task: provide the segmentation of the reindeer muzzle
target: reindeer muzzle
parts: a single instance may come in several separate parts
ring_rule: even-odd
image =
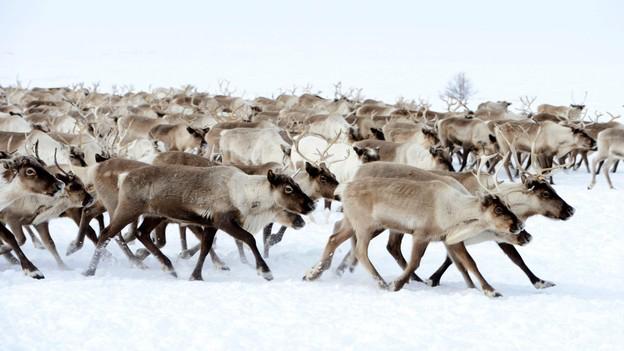
[[[53,182],[52,189],[49,194],[50,196],[57,197],[61,195],[64,189],[65,185],[64,183],[60,181]]]
[[[561,212],[559,218],[559,219],[564,220],[566,220],[573,216],[575,212],[575,210],[574,208],[570,206],[566,206]]]
[[[518,222],[513,224],[512,225],[510,228],[510,232],[513,234],[518,234],[524,230],[524,225],[522,222]]]
[[[532,240],[532,236],[527,232],[524,230],[522,230],[518,235],[518,245],[523,246],[527,244]]]

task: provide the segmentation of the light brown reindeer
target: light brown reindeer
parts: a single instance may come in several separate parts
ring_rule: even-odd
[[[492,230],[509,241],[518,241],[517,234],[523,230],[523,224],[498,197],[491,195],[477,197],[441,181],[420,182],[403,179],[395,179],[390,183],[388,179],[367,177],[355,180],[348,184],[342,196],[345,217],[339,231],[331,237],[321,262],[306,274],[306,279],[316,278],[327,266],[331,249],[342,240],[350,236],[350,230],[354,231],[357,241],[355,252],[357,258],[382,287],[389,287],[373,266],[368,256],[368,247],[371,239],[385,229],[395,230],[413,234],[412,257],[403,273],[389,286],[395,291],[400,289],[408,280],[414,269],[418,267],[420,259],[429,242],[435,240],[443,240],[451,256],[460,262],[479,278],[484,293],[489,296],[500,296],[480,274],[462,242],[486,230]]]

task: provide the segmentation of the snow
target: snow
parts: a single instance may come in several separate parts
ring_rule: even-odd
[[[228,235],[217,234],[217,250],[232,270],[219,272],[207,259],[202,282],[188,280],[196,260],[175,259],[179,245],[176,225],[168,228],[168,244],[163,250],[172,260],[180,278],[176,279],[161,271],[158,262],[150,256],[146,261],[149,269],[132,268],[115,244],[108,245],[113,257],[103,260],[95,276],[88,278],[81,275],[94,250],[88,241],[82,250],[64,259],[70,270],[59,270],[50,254],[27,243],[23,248],[26,254],[47,277],[40,281],[27,278],[17,267],[0,260],[0,350],[87,349],[91,350],[252,349],[326,349],[483,349],[614,350],[624,342],[624,259],[621,254],[624,244],[621,226],[622,190],[610,190],[601,175],[594,190],[585,190],[590,178],[584,171],[557,174],[555,189],[578,211],[569,221],[560,222],[538,217],[529,219],[526,227],[535,240],[519,249],[528,265],[540,278],[555,282],[557,286],[541,290],[535,289],[521,271],[511,263],[492,242],[468,247],[485,277],[504,297],[496,299],[488,298],[477,289],[466,289],[460,274],[452,267],[442,279],[441,287],[432,288],[420,283],[411,283],[398,293],[380,290],[369,274],[360,268],[339,278],[332,270],[348,250],[348,244],[338,249],[333,267],[316,282],[301,281],[303,274],[318,261],[334,221],[340,218],[340,213],[333,212],[329,224],[309,224],[299,231],[288,230],[283,241],[272,248],[268,262],[275,279],[269,283],[257,275],[254,266],[240,263],[235,244]],[[371,259],[385,278],[392,279],[401,272],[385,249],[385,234],[371,242]],[[51,230],[60,252],[64,252],[78,228],[72,223],[63,219],[52,222]],[[443,262],[444,250],[438,242],[430,246],[418,271],[425,279]],[[624,188],[624,177],[621,172],[613,176],[614,186]],[[410,240],[404,240],[404,253],[408,254]],[[314,216],[323,218],[321,209]]]

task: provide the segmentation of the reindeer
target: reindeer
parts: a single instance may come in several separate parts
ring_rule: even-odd
[[[452,186],[464,188],[472,194],[478,194],[485,187],[495,192],[497,196],[506,199],[510,209],[522,222],[535,215],[542,215],[552,219],[563,220],[568,220],[575,212],[574,208],[567,204],[545,180],[543,175],[537,176],[524,171],[522,175],[522,184],[503,184],[499,186],[496,182],[495,177],[472,172],[465,172],[461,173],[438,171],[427,171],[408,166],[380,162],[362,166],[355,178],[374,177],[401,178],[419,181],[425,181],[434,180],[446,182]],[[494,239],[503,252],[519,267],[523,270],[535,288],[541,289],[551,287],[554,283],[540,279],[529,269],[514,246],[496,239],[495,234],[491,233],[484,233],[480,236],[464,242],[468,245],[477,243],[487,239]],[[406,262],[401,252],[401,240],[404,234],[392,232],[388,240],[387,249],[401,267],[405,268]],[[435,286],[439,285],[441,277],[452,262],[448,256],[442,265],[427,281],[430,285]],[[348,254],[338,269],[338,274],[348,268],[352,271],[355,263],[352,254]],[[422,281],[414,273],[412,280]],[[465,269],[460,266],[460,270],[464,275]],[[527,239],[531,237],[528,233],[524,233]],[[473,287],[468,277],[469,286]]]
[[[156,146],[157,146],[159,142],[163,144],[165,151],[186,151],[194,149],[201,150],[206,146],[206,142],[204,139],[205,134],[210,130],[210,128],[200,129],[191,127],[184,124],[163,124],[153,127],[149,132],[149,136]]]
[[[542,104],[537,107],[537,113],[548,113],[570,121],[576,121],[581,118],[581,114],[585,107],[585,105],[581,104],[572,104],[568,106],[558,106],[546,104]]]
[[[546,121],[541,123],[509,122],[498,125],[494,128],[501,154],[505,155],[502,161],[506,172],[510,180],[513,181],[509,166],[512,154],[511,149],[530,154],[531,158],[536,158],[535,165],[542,169],[548,169],[553,167],[552,161],[554,157],[560,158],[566,155],[575,149],[588,150],[595,149],[596,142],[584,131],[575,127],[565,126],[550,121]]]
[[[501,239],[515,243],[524,243],[518,234],[523,230],[523,224],[496,195],[474,196],[442,181],[419,182],[405,179],[393,179],[365,177],[351,181],[343,192],[342,199],[345,216],[339,231],[331,236],[320,263],[311,269],[304,278],[308,280],[315,279],[329,266],[331,255],[336,246],[351,236],[354,231],[357,241],[355,251],[356,257],[373,276],[381,287],[399,291],[408,280],[414,269],[418,267],[420,258],[430,241],[443,240],[453,259],[458,260],[479,278],[484,293],[491,297],[501,296],[480,274],[462,242],[477,235],[485,230],[494,231]],[[400,277],[389,287],[368,259],[368,246],[371,239],[387,228],[393,230],[411,233],[413,237],[412,255],[409,263]]]
[[[383,126],[383,135],[385,136],[385,140],[397,143],[404,143],[410,141],[417,141],[425,148],[429,148],[439,144],[439,139],[437,133],[431,129],[420,123],[391,121]]]
[[[79,208],[91,206],[94,201],[93,197],[86,191],[82,182],[73,173],[64,171],[57,163],[56,166],[47,167],[48,171],[55,174],[55,177],[64,183],[64,192],[59,198],[39,195],[31,195],[25,196],[13,202],[11,205],[0,211],[0,221],[9,225],[16,237],[18,244],[22,246],[25,241],[25,237],[22,230],[22,226],[34,225],[42,238],[44,246],[52,255],[60,268],[67,268],[62,260],[50,235],[47,221],[51,219],[59,217],[63,213],[70,208]]]
[[[592,179],[588,189],[592,189],[596,183],[597,163],[602,162],[606,159],[603,172],[611,189],[615,189],[614,188],[609,175],[609,169],[612,163],[613,163],[617,160],[624,159],[624,128],[617,127],[615,128],[609,128],[599,132],[597,138],[598,152],[592,161]]]
[[[379,153],[379,160],[384,161],[388,161],[415,166],[425,169],[430,169],[453,170],[448,153],[441,148],[433,147],[426,149],[421,146],[417,141],[411,141],[404,143],[395,143],[386,141],[372,140],[366,140],[354,143],[354,147],[363,148],[373,148]]]
[[[32,194],[41,194],[54,197],[60,195],[64,188],[64,184],[47,171],[37,159],[27,156],[19,156],[11,159],[0,160],[0,210],[2,210],[15,201],[25,196]],[[21,250],[12,233],[0,222],[0,239],[9,245],[18,257],[21,266],[24,273],[35,279],[40,279],[44,278],[43,274],[31,263]]]
[[[264,128],[260,129],[252,128],[237,128],[223,131],[219,143],[219,149],[223,156],[224,163],[256,164],[261,164],[269,162],[280,162],[286,165],[290,165],[291,146],[286,139],[282,135],[284,131],[277,128]]]
[[[454,117],[440,120],[436,123],[436,127],[440,141],[442,146],[448,148],[451,155],[457,145],[463,149],[462,155],[460,172],[466,167],[468,156],[472,151],[477,154],[490,155],[496,153],[498,149],[497,138],[491,132],[486,122],[478,119],[468,119]]]
[[[201,274],[203,262],[211,247],[216,230],[220,229],[244,242],[251,248],[256,260],[257,271],[267,280],[272,280],[272,274],[258,251],[253,235],[249,233],[258,231],[270,222],[274,221],[277,213],[281,213],[284,209],[305,215],[314,209],[314,203],[291,178],[268,171],[267,176],[249,176],[233,167],[221,166],[205,168],[174,166],[148,166],[124,173],[119,179],[119,187],[118,202],[110,223],[100,235],[95,253],[85,274],[90,276],[94,274],[103,249],[114,235],[141,215],[150,215],[159,217],[145,217],[137,232],[138,238],[143,244],[161,263],[168,272],[175,273],[170,261],[149,239],[149,232],[161,222],[163,217],[211,228],[203,234],[199,258],[191,279],[202,279]]]

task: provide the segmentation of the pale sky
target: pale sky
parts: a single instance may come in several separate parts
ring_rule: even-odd
[[[20,81],[31,86],[52,86],[81,82],[100,82],[105,89],[113,84],[133,86],[138,89],[160,86],[179,86],[191,83],[202,90],[215,91],[219,79],[226,79],[245,97],[277,95],[280,88],[311,85],[328,97],[333,95],[332,83],[342,81],[344,86],[362,88],[365,96],[393,102],[400,96],[411,98],[424,97],[439,105],[438,95],[450,77],[460,71],[465,71],[479,92],[472,104],[485,99],[517,101],[520,95],[538,96],[538,101],[559,104],[582,102],[584,93],[588,92],[586,103],[592,107],[621,113],[624,102],[624,6],[621,1],[418,1],[313,1],[101,1],[0,1],[0,21],[4,29],[0,43],[0,84],[7,85]]]

